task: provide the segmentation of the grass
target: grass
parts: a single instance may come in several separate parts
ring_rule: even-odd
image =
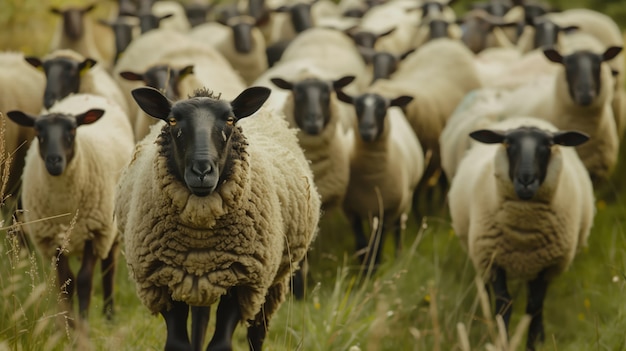
[[[337,213],[329,213],[310,254],[310,276],[306,299],[298,302],[289,297],[273,319],[264,350],[336,350],[340,351],[419,350],[465,351],[470,350],[506,350],[500,340],[501,331],[485,304],[472,266],[451,229],[449,217],[432,217],[421,223],[409,222],[405,238],[405,252],[394,260],[389,242],[381,269],[374,276],[361,279],[352,254],[353,237],[345,219]],[[87,333],[73,331],[67,324],[67,316],[58,309],[60,296],[54,271],[55,261],[46,259],[20,245],[16,235],[20,228],[0,217],[0,350],[158,350],[164,348],[165,324],[161,316],[152,316],[137,298],[122,255],[116,279],[116,318],[110,323],[99,313],[103,306],[99,270],[94,278],[94,290]],[[626,350],[626,186],[616,187],[608,192],[611,203],[600,201],[588,247],[577,256],[571,268],[550,285],[545,306],[546,340],[540,350],[568,351],[589,350]],[[39,31],[29,15],[46,17],[42,2],[31,0],[1,0],[0,28],[21,28],[14,36],[3,36],[0,41],[4,46],[20,50],[20,45],[30,54],[44,54],[47,31]],[[521,284],[513,283],[509,286],[515,301],[511,334],[520,336],[523,343],[525,292]],[[239,327],[235,336],[236,349],[246,349],[244,328]],[[6,153],[0,144],[0,164],[4,164]],[[23,39],[32,34],[34,44],[25,45]],[[513,332],[520,325],[521,333]],[[2,210],[6,220],[8,211]],[[79,262],[72,262],[75,270]]]

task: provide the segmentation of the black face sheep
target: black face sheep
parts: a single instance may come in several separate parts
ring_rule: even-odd
[[[239,321],[248,322],[248,342],[252,350],[261,350],[270,318],[282,302],[288,289],[289,279],[307,250],[317,230],[320,202],[307,161],[298,145],[294,129],[289,129],[283,117],[269,110],[259,110],[271,92],[268,88],[252,87],[245,90],[232,101],[221,100],[204,89],[199,89],[188,99],[173,103],[154,88],[140,88],[132,91],[137,103],[148,114],[167,123],[161,128],[153,127],[151,134],[138,144],[132,161],[122,175],[116,196],[117,202],[115,212],[124,235],[127,262],[141,301],[152,313],[159,313],[164,317],[167,329],[166,349],[191,349],[186,323],[190,305],[192,313],[192,344],[194,350],[200,349],[208,320],[210,306],[219,300],[215,333],[208,349],[232,349],[231,336]]]
[[[28,152],[24,169],[22,199],[24,211],[24,229],[44,257],[50,259],[57,258],[58,283],[67,290],[66,299],[70,305],[63,307],[70,312],[73,292],[77,290],[80,316],[86,321],[90,302],[94,266],[98,259],[102,259],[104,302],[104,313],[110,318],[113,313],[113,288],[117,248],[117,230],[113,216],[115,187],[121,170],[130,160],[133,147],[132,131],[126,114],[114,103],[103,97],[85,94],[75,94],[57,103],[45,114],[38,117],[19,111],[9,111],[8,116],[15,122],[26,127],[34,128],[36,136]],[[81,267],[75,279],[70,267],[69,259],[73,256],[82,256]]]
[[[424,159],[422,149],[416,136],[401,109],[413,99],[409,96],[401,96],[393,99],[389,99],[377,94],[367,93],[354,97],[340,90],[336,93],[340,100],[354,106],[358,121],[358,135],[354,139],[350,161],[350,177],[343,205],[343,209],[351,223],[355,235],[357,252],[366,252],[365,268],[369,268],[372,261],[377,266],[380,261],[386,231],[391,229],[395,231],[396,255],[401,247],[401,234],[412,203],[413,193],[424,171]],[[374,218],[378,219],[378,228],[371,227],[370,233],[375,233],[374,240],[370,240],[373,244],[368,251],[368,244],[363,227],[363,221],[368,220],[372,223]]]
[[[478,274],[484,274],[493,287],[496,302],[495,313],[502,315],[505,325],[509,323],[512,301],[507,288],[507,278],[527,281],[528,299],[526,313],[532,317],[528,331],[527,350],[534,350],[534,345],[544,337],[542,314],[544,300],[550,280],[567,269],[573,260],[577,250],[586,244],[595,213],[592,183],[573,147],[588,141],[587,135],[574,131],[560,131],[544,120],[526,117],[513,117],[482,130],[474,131],[469,136],[481,143],[472,146],[460,164],[449,191],[449,203],[453,228],[465,247]]]

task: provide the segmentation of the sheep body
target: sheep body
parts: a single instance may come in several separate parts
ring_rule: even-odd
[[[232,287],[237,286],[243,321],[261,318],[261,305],[268,320],[282,301],[287,290],[289,277],[303,257],[315,233],[319,214],[319,199],[309,167],[298,146],[294,131],[287,128],[285,121],[277,114],[262,110],[254,117],[238,122],[243,131],[241,140],[236,141],[232,153],[237,152],[238,161],[234,167],[233,176],[205,198],[195,196],[169,172],[164,150],[167,146],[161,128],[153,127],[151,134],[137,145],[133,160],[124,173],[118,187],[116,212],[120,226],[125,234],[126,258],[132,275],[137,281],[137,292],[143,303],[154,313],[164,310],[176,299],[192,305],[211,305]]]
[[[25,128],[6,120],[6,112],[14,110],[20,110],[32,114],[38,114],[42,107],[42,99],[45,83],[45,76],[39,71],[27,64],[22,53],[18,52],[0,52],[0,82],[2,93],[0,97],[0,113],[2,113],[2,122],[4,126],[3,144],[7,153],[12,155],[12,161],[9,165],[9,176],[3,196],[12,195],[17,196],[18,184],[21,175],[28,144],[34,135],[32,128]],[[7,163],[3,163],[0,169],[0,174],[4,174]]]
[[[468,251],[469,256],[479,273],[487,272],[492,263],[501,267],[510,275],[525,280],[533,279],[546,268],[548,278],[560,273],[570,265],[577,250],[586,244],[594,216],[593,187],[582,163],[573,149],[553,146],[545,180],[532,200],[524,201],[518,200],[509,177],[509,167],[505,147],[501,145],[476,144],[470,150],[459,166],[458,174],[452,182],[449,194],[450,211],[455,232]],[[533,126],[550,131],[557,131],[556,127],[545,121],[534,118],[511,118],[490,126],[491,129],[506,130],[521,126]]]
[[[105,115],[95,124],[81,126],[76,133],[74,157],[61,176],[51,176],[47,171],[38,151],[38,140],[34,139],[28,151],[24,170],[22,198],[24,209],[24,229],[45,257],[54,257],[59,254],[59,248],[64,247],[70,255],[81,254],[86,240],[92,240],[95,254],[102,259],[106,258],[117,236],[117,229],[114,222],[113,214],[115,186],[121,170],[130,160],[133,147],[132,129],[125,113],[119,106],[103,97],[86,94],[76,94],[63,99],[52,107],[49,112],[74,114],[95,108],[106,110]],[[70,232],[70,219],[78,212],[77,219]],[[70,241],[65,239],[69,231]]]

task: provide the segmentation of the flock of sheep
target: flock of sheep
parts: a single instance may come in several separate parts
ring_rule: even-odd
[[[2,174],[9,174],[5,193],[13,194],[26,234],[44,257],[58,257],[58,281],[68,289],[64,309],[70,313],[74,289],[79,299],[78,323],[87,323],[95,262],[102,260],[105,315],[113,316],[114,275],[118,252],[122,248],[140,300],[153,313],[163,315],[167,328],[166,350],[201,350],[209,319],[209,307],[218,301],[216,329],[207,349],[230,350],[232,333],[240,321],[247,322],[249,348],[260,351],[272,316],[289,292],[302,294],[300,267],[326,213],[341,208],[354,230],[356,251],[364,266],[378,267],[386,231],[394,231],[397,251],[401,249],[402,231],[413,206],[422,215],[440,204],[429,195],[436,188],[447,192],[452,225],[478,272],[492,288],[496,311],[508,326],[512,308],[506,278],[528,281],[529,351],[544,338],[542,307],[550,279],[567,269],[580,247],[585,245],[594,217],[594,189],[612,174],[626,122],[623,41],[619,28],[608,16],[586,9],[556,11],[541,2],[493,0],[476,4],[461,17],[444,1],[394,0],[356,0],[297,2],[253,0],[218,4],[120,0],[110,18],[96,19],[90,14],[95,5],[50,9],[61,18],[48,54],[38,59],[15,52],[0,52],[0,110],[6,118],[4,142],[12,157]],[[68,262],[72,255],[83,261],[75,278]],[[192,322],[190,336],[186,322],[190,310]]]

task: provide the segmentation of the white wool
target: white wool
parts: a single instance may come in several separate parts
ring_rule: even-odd
[[[564,271],[571,263],[577,250],[585,245],[591,228],[595,211],[592,185],[582,163],[572,148],[554,145],[544,182],[533,199],[526,201],[518,200],[508,174],[508,160],[504,146],[500,144],[484,144],[476,142],[459,166],[458,174],[452,182],[449,194],[449,202],[453,228],[465,247],[479,274],[486,273],[492,262],[506,270],[508,276],[526,280],[534,279],[541,271],[546,270],[549,278]],[[489,125],[490,130],[507,130],[522,126],[535,126],[543,130],[556,131],[555,127],[544,121],[528,117],[520,117]]]
[[[85,94],[76,94],[68,97],[55,104],[49,111],[67,113],[74,115],[85,112],[90,109],[103,109],[106,113],[95,123],[78,127],[76,132],[74,157],[60,176],[51,176],[47,171],[40,155],[38,141],[34,139],[28,152],[24,170],[22,199],[24,211],[24,229],[45,257],[54,257],[63,245],[65,236],[69,233],[69,239],[66,249],[70,255],[81,255],[86,240],[93,240],[94,253],[102,259],[106,258],[113,243],[117,237],[117,230],[113,216],[114,198],[116,183],[122,169],[130,160],[134,144],[131,127],[125,113],[115,103],[100,96]],[[72,219],[77,213],[76,222],[72,230],[68,231]]]

